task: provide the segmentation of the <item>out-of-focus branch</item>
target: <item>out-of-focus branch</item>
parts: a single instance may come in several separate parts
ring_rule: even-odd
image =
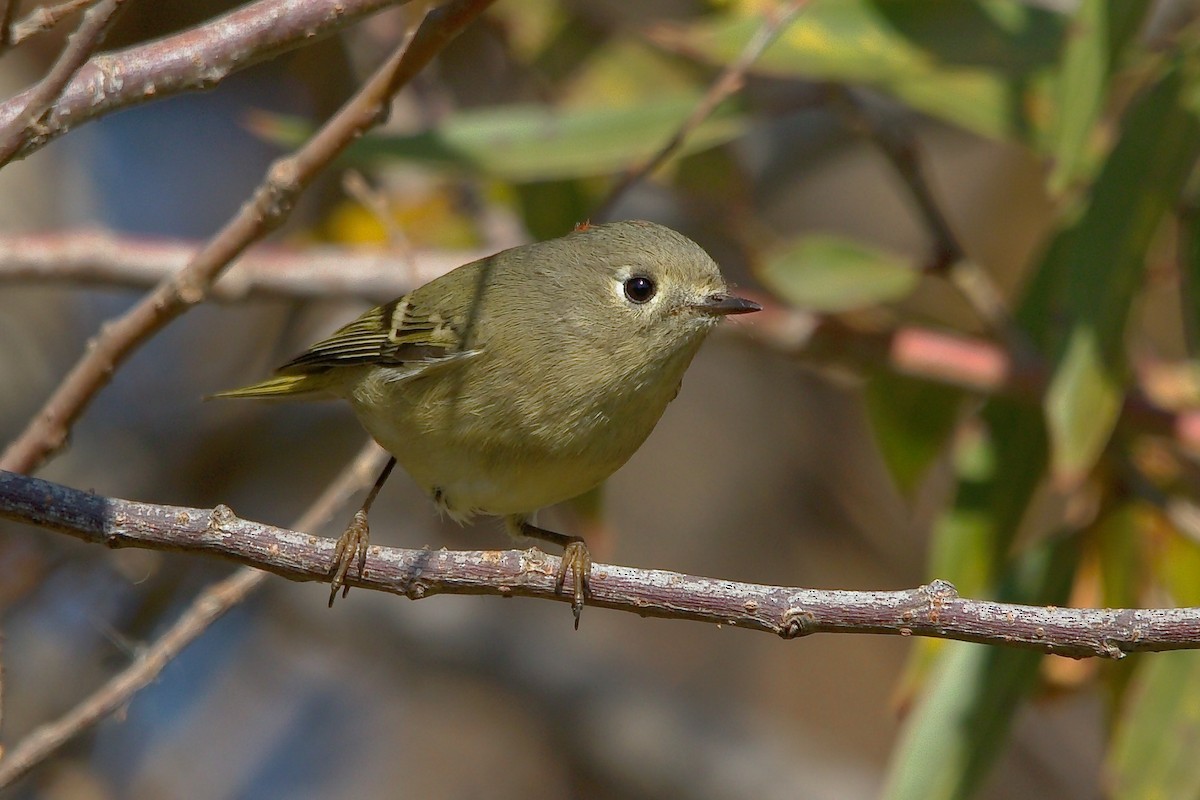
[[[72,14],[92,4],[93,0],[67,0],[56,5],[46,6],[40,6],[31,11],[26,17],[12,24],[10,46],[16,46],[28,38],[39,33],[47,31]],[[15,2],[9,7],[15,9]]]
[[[1044,364],[1011,356],[1011,352],[993,342],[913,325],[888,330],[870,331],[852,327],[836,317],[818,317],[804,312],[782,309],[764,301],[765,312],[739,323],[734,329],[778,351],[818,365],[836,365],[840,367],[860,367],[865,371],[884,367],[906,375],[986,394],[1001,394],[1040,403],[1051,376]],[[1124,398],[1120,424],[1133,431],[1172,437],[1193,452],[1200,453],[1200,409],[1173,411],[1160,406],[1136,389]]]
[[[86,11],[78,28],[73,32],[59,57],[48,72],[37,85],[19,97],[19,110],[13,115],[0,121],[0,167],[9,162],[28,139],[39,134],[43,128],[43,118],[100,43],[124,6],[125,0],[101,0]]]
[[[174,624],[150,645],[142,649],[133,662],[57,720],[38,727],[6,753],[0,752],[0,789],[12,783],[84,730],[128,703],[132,696],[153,681],[165,666],[231,608],[245,600],[262,582],[268,573],[253,567],[244,567],[200,593]],[[293,525],[297,530],[313,530],[323,525],[352,494],[369,486],[388,455],[372,441],[367,444]]]
[[[254,296],[282,296],[303,298],[358,297],[382,302],[400,295],[463,264],[490,254],[488,250],[425,250],[398,255],[388,249],[333,247],[310,247],[302,249],[265,245],[253,248],[222,274],[211,290],[210,299],[231,302]],[[149,288],[185,267],[196,255],[201,244],[177,240],[158,240],[125,236],[98,230],[60,233],[0,235],[0,283],[72,283],[80,285],[140,288]]]
[[[1127,653],[1200,648],[1200,608],[1162,609],[1077,609],[1025,606],[960,598],[951,584],[939,580],[915,589],[877,592],[805,589],[734,582],[663,571],[595,564],[591,573],[589,605],[654,617],[692,620],[769,632],[788,638],[821,632],[915,635],[1027,648],[1064,656],[1121,658]],[[225,505],[211,510],[149,504],[96,495],[22,475],[0,472],[0,518],[32,524],[99,544],[204,553],[230,559],[298,581],[327,581],[335,560],[336,541],[240,519]],[[571,602],[571,595],[555,592],[559,558],[536,551],[455,551],[409,550],[371,546],[364,574],[347,576],[347,583],[419,599],[437,594],[520,596]]]
[[[286,219],[297,197],[347,145],[385,117],[391,96],[488,5],[492,0],[455,0],[430,13],[412,40],[397,47],[360,90],[294,154],[276,161],[269,169],[265,180],[232,219],[198,252],[189,265],[161,284],[125,314],[105,324],[85,352],[33,419],[0,457],[0,468],[21,472],[33,470],[64,443],[71,426],[116,370],[147,338],[206,297],[209,288],[229,263],[251,244]]]
[[[22,158],[75,126],[129,106],[186,92],[208,89],[234,73],[279,54],[308,45],[386,7],[402,4],[405,0],[258,0],[186,31],[150,43],[92,57],[75,74],[42,119],[38,129],[21,138],[15,155]],[[0,104],[0,129],[13,124],[29,101],[31,89]]]
[[[781,7],[768,10],[762,23],[737,58],[721,71],[689,115],[672,136],[657,152],[644,162],[623,173],[593,214],[594,218],[601,221],[606,220],[618,202],[630,188],[657,169],[684,144],[686,140],[713,112],[725,100],[743,87],[746,74],[766,49],[790,23],[804,6],[806,0],[790,0]]]
[[[966,301],[983,322],[1023,361],[1035,359],[1031,346],[1013,321],[1003,298],[989,275],[977,264],[969,259],[943,211],[927,178],[920,148],[914,133],[907,124],[897,119],[882,120],[863,105],[849,88],[834,86],[834,97],[848,122],[871,140],[888,161],[912,199],[933,243],[931,257],[924,266],[925,273],[944,278]]]

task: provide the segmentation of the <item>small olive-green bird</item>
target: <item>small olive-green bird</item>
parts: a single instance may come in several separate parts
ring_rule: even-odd
[[[528,521],[535,510],[575,497],[595,487],[626,462],[643,443],[680,387],[682,376],[705,337],[722,317],[761,310],[758,304],[731,294],[716,264],[699,245],[671,229],[646,221],[626,221],[584,226],[561,238],[513,248],[458,268],[393,301],[369,311],[281,367],[273,378],[216,396],[250,398],[332,395],[347,400],[370,435],[393,456],[339,543],[330,599],[331,605],[355,556],[363,573],[368,533],[367,511],[397,460],[443,511],[461,523],[478,514],[502,516],[511,534],[538,538],[566,548],[556,580],[561,593],[568,570],[573,570],[576,626],[587,591],[592,558],[582,539],[539,528]]]

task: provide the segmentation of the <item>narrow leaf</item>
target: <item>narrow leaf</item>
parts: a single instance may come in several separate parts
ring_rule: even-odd
[[[920,279],[920,275],[913,265],[898,257],[854,241],[833,236],[812,235],[782,246],[767,256],[759,271],[759,278],[784,300],[799,307],[828,312],[838,312],[901,299],[909,294]]]

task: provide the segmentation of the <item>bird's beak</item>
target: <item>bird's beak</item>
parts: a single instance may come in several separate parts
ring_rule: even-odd
[[[704,298],[701,302],[693,304],[693,308],[705,313],[718,316],[722,316],[751,313],[759,311],[763,308],[757,303],[737,296],[724,293],[714,293]]]

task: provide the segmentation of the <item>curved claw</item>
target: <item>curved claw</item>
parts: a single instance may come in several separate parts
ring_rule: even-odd
[[[585,599],[590,593],[590,575],[592,560],[589,550],[582,539],[575,539],[565,546],[556,580],[556,593],[562,594],[568,570],[573,571],[573,597],[572,606],[575,630],[579,628],[580,618]]]
[[[365,571],[366,556],[369,540],[369,528],[366,512],[360,509],[355,515],[351,523],[339,538],[335,549],[333,574],[331,580],[331,588],[328,606],[332,607],[340,588],[343,597],[347,596],[350,586],[343,583],[352,563],[357,560],[360,579]]]

